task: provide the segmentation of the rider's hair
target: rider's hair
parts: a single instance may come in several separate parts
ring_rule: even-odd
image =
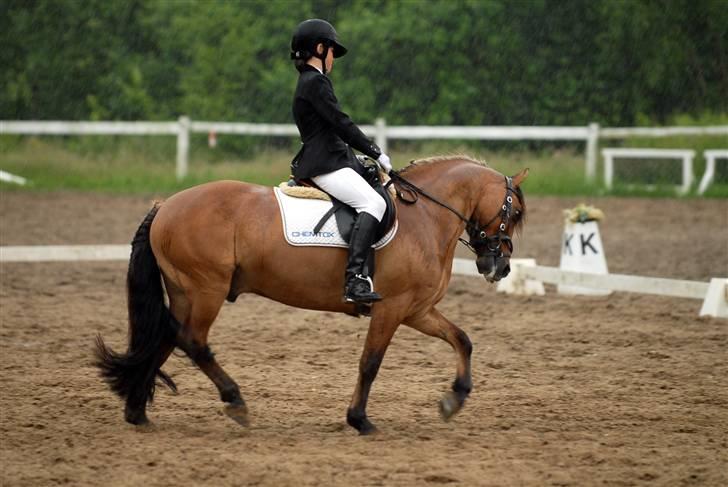
[[[312,57],[314,57],[312,53],[317,48],[319,44],[324,44],[322,45],[327,46],[331,49],[333,48],[328,41],[317,40],[313,45],[308,51],[302,51],[309,56],[304,59],[302,58],[293,60],[295,68],[300,72],[302,72],[303,68],[307,63],[308,60]],[[326,61],[322,61],[322,63]]]
[[[295,59],[294,61],[294,65],[298,72],[302,72],[304,67],[307,63],[307,59]]]

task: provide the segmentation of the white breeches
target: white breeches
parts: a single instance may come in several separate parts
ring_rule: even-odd
[[[357,173],[351,168],[344,168],[332,172],[317,176],[311,178],[317,186],[330,195],[355,209],[357,213],[364,212],[368,213],[380,222],[386,210],[386,204],[383,198]]]

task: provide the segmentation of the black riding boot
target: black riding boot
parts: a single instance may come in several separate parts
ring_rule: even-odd
[[[363,304],[366,304],[383,299],[373,289],[373,284],[366,265],[371,246],[374,241],[377,227],[379,222],[370,213],[362,212],[358,215],[352,231],[349,249],[349,256],[345,276],[345,301]]]

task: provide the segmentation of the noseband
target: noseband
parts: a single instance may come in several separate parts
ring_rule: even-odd
[[[453,213],[461,220],[466,223],[466,229],[470,238],[468,242],[459,236],[459,241],[479,257],[486,256],[500,257],[504,254],[499,249],[504,242],[508,248],[509,256],[513,250],[513,245],[511,239],[505,231],[508,225],[511,216],[514,190],[511,177],[505,177],[506,185],[506,194],[500,210],[482,229],[474,218],[467,219],[459,212],[447,204],[440,201],[420,188],[401,177],[398,173],[390,171],[390,180],[386,186],[393,182],[415,196],[411,199],[405,198],[401,190],[396,191],[399,199],[407,204],[415,204],[418,198],[417,194],[421,195]],[[500,221],[497,234],[489,236],[485,230],[500,216]]]

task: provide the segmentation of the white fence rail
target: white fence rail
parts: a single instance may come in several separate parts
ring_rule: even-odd
[[[644,128],[602,128],[595,123],[584,126],[390,126],[381,118],[373,125],[362,125],[362,130],[375,138],[379,146],[386,150],[388,139],[410,140],[433,139],[516,140],[545,140],[582,141],[586,143],[586,158],[585,173],[587,181],[592,181],[596,178],[598,143],[599,139],[618,139],[632,136],[649,137],[665,137],[679,135],[697,136],[701,135],[728,136],[728,126]],[[202,133],[212,132],[243,135],[272,136],[298,136],[298,130],[294,124],[239,123],[193,121],[183,116],[176,122],[81,122],[59,121],[0,121],[0,134],[57,135],[175,135],[177,139],[177,159],[176,174],[180,180],[188,173],[189,132]]]
[[[64,135],[177,135],[180,130],[180,122],[79,122],[57,121],[0,121],[0,133],[13,134]]]
[[[558,285],[575,286],[596,289],[606,289],[617,291],[659,295],[664,296],[700,299],[704,299],[709,287],[709,282],[670,279],[618,274],[595,274],[563,270],[554,267],[536,266],[520,266],[516,263],[513,271],[518,279],[529,279]]]
[[[614,177],[614,160],[620,158],[662,159],[679,159],[682,163],[682,183],[678,188],[679,193],[684,195],[688,193],[692,185],[694,176],[693,169],[693,160],[695,156],[695,150],[663,149],[635,148],[606,148],[601,151],[604,157],[604,177],[605,185],[608,190],[612,189]]]
[[[541,295],[545,293],[543,283],[582,288],[658,295],[702,300],[702,306],[698,315],[728,318],[728,278],[713,278],[708,282],[648,277],[618,274],[599,274],[565,270],[554,267],[537,266],[533,260],[525,259],[511,260],[512,273],[498,284],[498,291],[517,294],[534,294]]]
[[[0,246],[0,262],[60,262],[128,260],[131,253],[131,245],[38,245],[36,246]]]

